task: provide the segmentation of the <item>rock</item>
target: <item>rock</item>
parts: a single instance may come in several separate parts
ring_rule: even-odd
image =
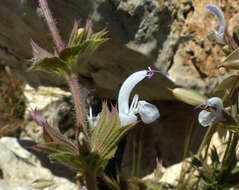
[[[8,183],[6,181],[2,180],[0,180],[0,190],[37,190],[27,185],[21,185],[23,184],[19,185],[18,183],[12,183],[14,182]]]
[[[113,3],[105,0],[95,1],[87,1],[87,3],[63,0],[59,3],[58,1],[49,1],[49,6],[53,13],[64,40],[66,42],[72,28],[74,19],[81,19],[84,25],[86,18],[91,18],[95,32],[106,27],[109,32],[108,36],[112,39],[101,47],[97,53],[95,54],[87,65],[82,65],[78,71],[79,75],[79,80],[82,85],[90,89],[96,89],[95,95],[102,97],[112,98],[116,98],[116,94],[125,78],[135,71],[145,69],[149,66],[153,66],[152,57],[152,52],[156,52],[156,37],[152,36],[156,29],[154,25],[159,21],[157,15],[158,11],[156,2],[147,1],[146,6],[141,2],[134,1],[130,2],[127,11],[117,10],[117,2]],[[43,72],[25,72],[30,64],[29,60],[32,56],[31,48],[29,43],[31,38],[42,47],[47,48],[50,52],[55,50],[49,47],[54,47],[46,24],[38,5],[37,1],[20,1],[17,3],[5,2],[0,7],[0,18],[4,21],[0,28],[0,44],[1,50],[0,52],[1,64],[8,65],[14,70],[31,85],[35,86],[44,85],[61,87],[66,86],[63,79]],[[173,87],[173,83],[166,77],[162,76],[149,81],[145,84],[143,88],[138,88],[141,92],[145,91],[144,95],[149,99],[174,99],[166,87]],[[135,8],[130,16],[128,12],[131,6]],[[161,89],[161,93],[158,93],[158,89],[152,87],[156,86]],[[135,35],[137,43],[132,43]],[[147,36],[143,35],[147,29]],[[145,14],[146,18],[141,22]],[[136,33],[139,28],[141,32]],[[146,24],[150,21],[150,26]],[[129,47],[138,47],[133,49]],[[151,18],[156,18],[151,21]],[[114,51],[114,56],[111,55]]]
[[[74,136],[74,131],[73,131],[75,123],[73,118],[75,117],[72,112],[73,106],[70,102],[71,94],[68,92],[55,87],[49,87],[39,86],[36,90],[28,85],[26,85],[24,89],[24,94],[26,98],[26,107],[25,118],[28,119],[29,111],[33,109],[37,109],[40,114],[47,120],[52,123],[64,132],[65,132],[70,136]],[[28,120],[28,121],[21,132],[20,137],[23,138],[29,138],[37,142],[42,142],[42,126],[37,125],[35,121]]]
[[[61,88],[48,87],[40,86],[36,89],[35,89],[28,85],[25,85],[24,92],[24,94],[26,98],[26,107],[29,109],[36,109],[41,110],[45,109],[53,102],[57,101],[62,100],[63,97],[70,97],[71,95],[71,93],[60,89]]]
[[[159,181],[159,183],[165,184],[169,184],[173,186],[176,186],[178,182],[180,175],[180,174],[182,167],[182,163],[177,163],[179,164],[175,164],[166,169],[166,170],[162,177]]]
[[[208,14],[205,8],[206,0],[198,1],[183,0],[177,1],[173,0],[169,1],[160,0],[156,1],[146,0],[142,1],[132,0],[121,1],[115,0],[105,1],[107,0],[89,1],[87,3],[63,0],[60,2],[53,0],[48,2],[49,6],[52,11],[64,40],[66,42],[75,19],[81,19],[83,25],[88,17],[92,20],[95,32],[105,27],[109,32],[110,40],[99,49],[87,65],[82,65],[78,70],[80,83],[85,87],[97,90],[95,94],[100,97],[113,98],[114,100],[117,96],[116,92],[125,78],[131,73],[135,71],[147,68],[149,66],[159,68],[164,71],[168,71],[177,85],[196,89],[205,94],[210,94],[218,83],[227,75],[233,73],[219,70],[217,66],[223,59],[217,54],[221,54],[220,47],[207,38],[212,28],[211,24],[216,22],[216,19]],[[31,49],[29,43],[30,39],[34,40],[49,51],[53,51],[54,46],[42,13],[36,1],[20,1],[16,3],[8,2],[2,3],[0,9],[0,17],[3,21],[0,30],[0,52],[1,64],[8,65],[30,84],[34,86],[44,85],[61,87],[65,86],[64,80],[58,77],[42,72],[25,72],[30,64],[28,60],[32,57]],[[159,77],[144,84],[144,87],[137,89],[141,92],[145,91],[146,85],[157,86],[157,88],[147,88],[145,95],[146,99],[165,100],[170,100],[174,99],[167,89],[174,86],[166,77]],[[236,14],[238,9],[238,2],[228,1],[220,4],[225,14],[230,32],[235,32],[237,29],[238,14]],[[161,93],[157,93],[159,88]]]
[[[176,44],[174,53],[170,60],[172,60],[168,71],[177,85],[194,89],[201,92],[203,94],[211,94],[217,85],[225,78],[235,72],[218,69],[219,63],[223,61],[224,57],[219,56],[222,52],[221,47],[210,40],[209,35],[216,24],[217,19],[213,16],[210,16],[204,6],[209,2],[205,0],[199,1],[191,1],[183,0],[177,2],[175,5],[178,9],[177,17],[171,26],[170,34],[174,32],[174,36],[178,36],[176,31],[180,31],[180,39],[176,38],[172,38],[168,41],[168,45],[164,45],[167,49],[173,42],[179,42],[174,44]],[[235,3],[238,7],[238,2],[236,3],[232,1],[227,1],[217,5],[222,8],[222,9],[228,22],[229,29],[238,25],[230,19],[236,17],[237,7],[236,9]],[[232,8],[229,8],[232,2],[233,2]],[[167,39],[171,37],[169,34]]]
[[[61,165],[55,164],[50,163],[46,155],[33,151],[28,148],[35,144],[31,141],[21,140],[17,140],[16,138],[4,137],[0,139],[0,145],[1,149],[0,156],[0,168],[3,175],[4,184],[18,184],[18,189],[20,190],[22,186],[26,186],[26,190],[38,189],[42,189],[47,190],[54,189],[59,190],[64,189],[75,190],[77,189],[76,185],[69,180],[73,180],[74,172]],[[25,189],[22,187],[23,190]]]

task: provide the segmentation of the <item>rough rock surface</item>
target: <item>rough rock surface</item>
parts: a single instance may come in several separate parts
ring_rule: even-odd
[[[109,31],[109,37],[112,39],[99,49],[95,56],[91,59],[89,64],[81,66],[79,70],[79,80],[82,85],[92,89],[97,89],[96,96],[115,98],[118,90],[124,79],[131,73],[135,71],[145,69],[153,64],[151,57],[151,51],[147,44],[145,47],[148,55],[140,53],[128,47],[128,45],[134,38],[135,33],[138,29],[142,18],[145,11],[142,4],[139,8],[139,13],[133,16],[126,11],[118,10],[116,5],[111,1],[106,0],[96,1],[88,1],[85,3],[82,1],[49,1],[49,6],[55,17],[64,40],[66,41],[70,33],[75,19],[81,19],[83,24],[87,18],[91,18],[96,31],[106,27]],[[29,0],[15,2],[5,1],[0,5],[0,19],[2,20],[0,30],[0,55],[1,63],[9,65],[18,72],[21,77],[34,86],[43,85],[64,86],[63,79],[41,72],[32,72],[26,73],[26,70],[30,64],[29,60],[32,56],[30,44],[30,39],[34,39],[41,46],[51,51],[55,51],[50,47],[54,47],[48,29],[38,5],[37,1],[29,1]],[[150,99],[173,99],[166,87],[173,87],[172,83],[166,76],[158,76],[146,83],[140,90],[145,91],[144,96]],[[148,5],[150,9],[155,9],[157,5],[157,1]],[[151,35],[153,31],[148,34],[148,38],[152,38]],[[159,93],[161,86],[163,90]],[[156,86],[158,88],[151,88]]]
[[[95,31],[105,28],[109,31],[108,36],[112,39],[99,49],[95,56],[91,59],[89,64],[82,66],[79,70],[79,80],[85,87],[97,89],[97,96],[115,98],[117,94],[115,93],[124,79],[131,73],[137,70],[144,69],[153,65],[164,71],[168,71],[177,84],[199,90],[204,93],[210,93],[222,78],[225,77],[225,71],[220,71],[216,66],[223,59],[216,55],[220,54],[220,48],[207,38],[212,29],[211,22],[215,26],[216,19],[208,14],[204,7],[208,1],[174,0],[167,1],[161,0],[142,0],[144,1],[130,0],[123,1],[115,0],[99,0],[95,1],[91,0],[86,3],[82,1],[64,0],[60,1],[52,0],[49,5],[57,22],[58,26],[65,41],[69,35],[73,24],[74,19],[81,19],[83,24],[88,17],[92,20]],[[1,64],[9,65],[18,72],[20,76],[34,86],[43,85],[49,85],[60,86],[64,85],[64,81],[46,73],[38,72],[25,73],[30,63],[28,61],[32,56],[31,49],[29,43],[30,39],[34,39],[37,43],[51,51],[53,43],[37,1],[23,0],[18,2],[4,1],[0,7],[0,19],[2,20],[0,30],[0,56]],[[146,85],[138,90],[142,91],[146,89],[145,97],[149,99],[168,100],[173,98],[168,91],[166,87],[171,87],[174,85],[165,77],[160,77],[148,83],[152,84],[147,89]],[[238,2],[230,0],[228,1],[222,1],[218,5],[224,10],[230,31],[234,31],[239,28],[237,24],[238,16]]]
[[[37,190],[27,185],[15,183],[12,182],[8,183],[4,180],[0,180],[0,190]]]
[[[64,40],[69,36],[74,19],[81,19],[84,25],[87,18],[92,19],[95,32],[106,27],[109,31],[110,40],[99,49],[87,65],[83,65],[79,71],[79,80],[82,85],[92,89],[96,89],[96,96],[116,99],[119,88],[125,78],[132,72],[152,66],[168,72],[174,80],[177,85],[193,88],[205,93],[211,93],[220,80],[231,73],[217,69],[217,65],[223,59],[217,55],[221,54],[220,46],[212,42],[207,38],[212,28],[211,23],[216,21],[214,17],[208,15],[204,7],[208,1],[176,0],[145,0],[141,1],[135,0],[90,0],[86,2],[79,0],[50,0],[49,4]],[[34,86],[43,85],[65,87],[64,81],[60,78],[41,72],[35,72],[25,73],[30,64],[28,60],[32,57],[31,49],[29,43],[30,39],[34,39],[41,46],[53,52],[52,41],[48,29],[38,5],[37,1],[27,0],[16,1],[4,0],[0,6],[0,63],[9,66],[30,84]],[[167,88],[174,86],[173,82],[163,76],[157,75],[151,79],[142,82],[136,90],[142,98],[154,100],[161,111],[160,126],[156,121],[149,130],[144,128],[145,141],[142,147],[146,149],[143,156],[142,166],[148,167],[142,175],[148,173],[155,165],[154,158],[159,157],[168,165],[180,161],[184,145],[184,138],[193,119],[197,120],[192,107],[181,104],[175,104],[171,102],[158,102],[158,100],[174,100]],[[239,2],[231,0],[222,0],[219,5],[223,10],[228,21],[229,31],[231,32],[237,29],[238,13]],[[195,139],[195,144],[200,143],[200,134]],[[127,155],[124,160],[125,165],[130,165]],[[204,129],[197,127],[202,132]],[[133,146],[128,143],[128,147]]]
[[[75,174],[70,170],[60,165],[50,163],[46,155],[38,152],[33,151],[28,148],[35,144],[31,141],[23,140],[17,140],[16,138],[4,137],[0,139],[0,145],[1,149],[0,156],[0,168],[2,175],[2,179],[5,180],[0,182],[1,188],[0,186],[0,190],[4,184],[8,189],[22,189],[31,190],[35,189],[52,190],[52,189],[57,190],[66,189],[73,190],[77,190],[76,186],[73,182],[69,181],[72,180]],[[13,184],[18,184],[17,187]]]

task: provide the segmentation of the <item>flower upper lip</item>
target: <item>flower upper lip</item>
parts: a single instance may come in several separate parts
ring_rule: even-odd
[[[149,68],[148,70],[144,70],[136,72],[132,74],[125,80],[120,89],[118,99],[118,104],[119,114],[121,122],[121,126],[124,126],[137,121],[137,117],[136,114],[140,115],[142,120],[146,123],[150,123],[157,119],[160,115],[158,110],[157,107],[145,101],[139,101],[139,97],[137,93],[133,98],[133,99],[131,104],[129,108],[129,100],[130,94],[134,87],[141,81],[146,77],[151,78],[156,71],[152,70]]]
[[[226,28],[225,24],[225,20],[224,15],[220,8],[213,4],[206,4],[206,6],[205,6],[208,11],[214,13],[217,17],[219,21],[219,26],[217,30],[215,28],[213,31],[215,35],[216,39],[216,40],[218,43],[222,43],[224,42],[224,38],[225,26]]]
[[[140,95],[136,94],[134,96],[131,104],[129,108],[129,100],[131,92],[136,85],[145,78],[151,78],[154,74],[156,72],[166,75],[166,73],[160,71],[152,70],[151,70],[150,66],[148,70],[146,70],[138,71],[132,74],[125,80],[120,89],[118,97],[118,107],[119,115],[121,123],[121,126],[125,126],[135,122],[137,121],[137,117],[136,114],[139,114],[143,122],[148,124],[156,120],[160,115],[160,114],[156,106],[147,102],[143,100],[139,101],[139,96]],[[92,114],[92,110],[90,106],[88,120],[91,125],[96,126],[100,117],[99,113],[95,118]]]
[[[201,107],[203,109],[199,114],[198,119],[200,124],[205,127],[210,125],[223,119],[223,115],[222,113],[224,108],[223,103],[221,99],[217,97],[213,97],[209,99],[205,102],[205,103],[198,106],[197,107],[197,108]]]

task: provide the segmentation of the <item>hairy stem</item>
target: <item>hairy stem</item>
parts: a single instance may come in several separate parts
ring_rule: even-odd
[[[43,11],[45,18],[47,22],[49,28],[51,32],[54,42],[56,45],[58,52],[60,52],[63,48],[64,50],[64,45],[62,40],[60,36],[54,20],[51,13],[46,0],[39,0],[40,6]]]
[[[67,79],[66,79],[73,97],[73,100],[75,108],[76,116],[77,126],[78,126],[82,127],[85,133],[86,134],[87,134],[86,127],[86,115],[84,102],[81,96],[79,84],[75,75],[70,75],[72,76],[68,76]]]

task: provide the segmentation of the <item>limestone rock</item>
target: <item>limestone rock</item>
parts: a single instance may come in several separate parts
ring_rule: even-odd
[[[81,1],[65,0],[60,1],[52,0],[48,2],[64,40],[66,42],[71,30],[74,20],[81,19],[83,25],[88,17],[92,20],[95,32],[105,27],[109,32],[110,40],[99,49],[87,65],[82,65],[78,70],[80,83],[84,86],[88,88],[96,89],[96,95],[101,97],[116,98],[118,89],[125,78],[131,73],[138,70],[144,69],[150,66],[159,68],[164,71],[168,71],[177,85],[196,89],[206,94],[211,93],[215,86],[227,75],[231,73],[219,70],[217,67],[222,58],[217,55],[221,54],[220,47],[208,39],[212,27],[211,24],[216,26],[216,19],[208,14],[205,8],[206,0],[199,1],[183,0],[178,1],[172,0],[168,1],[160,0],[142,0],[144,1],[132,0],[121,1],[117,0],[90,0],[86,2]],[[64,79],[41,72],[31,72],[27,73],[26,70],[30,64],[28,60],[32,57],[31,49],[29,43],[30,39],[35,40],[41,46],[48,49],[50,51],[54,51],[52,40],[48,29],[37,1],[24,0],[16,2],[4,1],[0,7],[0,19],[2,20],[0,30],[0,56],[1,64],[8,65],[13,69],[17,71],[20,76],[33,86],[45,85],[62,87],[65,86]],[[172,100],[173,98],[166,88],[175,86],[165,77],[159,77],[145,84],[139,91],[143,92],[147,88],[145,96],[148,99],[167,100]],[[221,2],[218,6],[222,8],[228,21],[229,32],[233,32],[237,31],[238,9],[238,2],[230,0],[225,2]]]
[[[29,115],[29,111],[32,110],[37,109],[39,113],[43,116],[50,122],[57,126],[59,128],[64,131],[70,130],[68,133],[73,130],[74,126],[74,120],[71,119],[74,117],[71,110],[74,109],[70,103],[70,99],[71,95],[70,92],[65,91],[55,87],[49,87],[39,86],[36,90],[28,85],[25,85],[24,92],[26,99],[26,108],[25,117],[28,121],[24,127],[21,131],[20,138],[29,138],[36,142],[42,142],[42,126],[37,125],[35,121],[31,121],[28,117]]]
[[[101,97],[116,98],[116,94],[125,78],[135,71],[145,69],[149,66],[153,66],[152,57],[152,52],[155,52],[157,38],[152,35],[155,31],[156,23],[160,21],[157,16],[158,12],[157,7],[157,2],[146,1],[142,2],[133,1],[126,4],[127,9],[123,10],[117,7],[122,5],[117,4],[120,2],[103,0],[95,1],[91,0],[86,2],[81,1],[65,0],[59,1],[53,0],[49,2],[49,6],[53,13],[64,40],[66,42],[72,28],[74,20],[81,19],[83,25],[88,17],[92,20],[95,32],[105,27],[110,31],[108,35],[111,39],[99,49],[87,65],[83,65],[78,69],[80,83],[84,86],[90,89],[96,89],[96,95]],[[0,19],[5,21],[1,23],[0,32],[0,54],[1,64],[9,65],[13,69],[30,84],[34,86],[44,85],[61,87],[65,85],[64,79],[42,72],[25,72],[30,64],[29,60],[32,56],[31,48],[29,43],[31,38],[42,47],[46,48],[50,51],[54,51],[52,40],[46,24],[38,5],[37,1],[19,1],[15,3],[8,1],[4,1],[0,7]],[[173,83],[166,77],[162,76],[151,80],[138,90],[145,91],[144,95],[149,99],[173,99],[166,87],[173,87]],[[131,7],[136,7],[130,16],[129,12]],[[133,42],[135,35],[138,43]],[[143,33],[147,30],[147,36]],[[150,25],[146,24],[150,21]],[[141,32],[137,32],[139,28]],[[154,18],[151,23],[151,18]],[[146,84],[149,84],[148,88]]]
[[[10,182],[12,183],[8,183],[5,181],[0,179],[0,190],[37,190],[27,185],[20,185],[16,183]]]
[[[47,156],[38,152],[38,153],[29,149],[30,146],[34,145],[34,143],[30,141],[22,140],[17,140],[16,138],[4,137],[0,139],[0,145],[1,149],[0,156],[0,168],[2,172],[3,176],[4,184],[10,183],[11,184],[19,184],[18,190],[22,185],[26,186],[26,190],[38,189],[39,188],[46,190],[52,190],[50,189],[59,190],[64,189],[75,190],[77,189],[75,184],[68,179],[72,180],[75,174],[70,170],[60,165],[50,164]]]

